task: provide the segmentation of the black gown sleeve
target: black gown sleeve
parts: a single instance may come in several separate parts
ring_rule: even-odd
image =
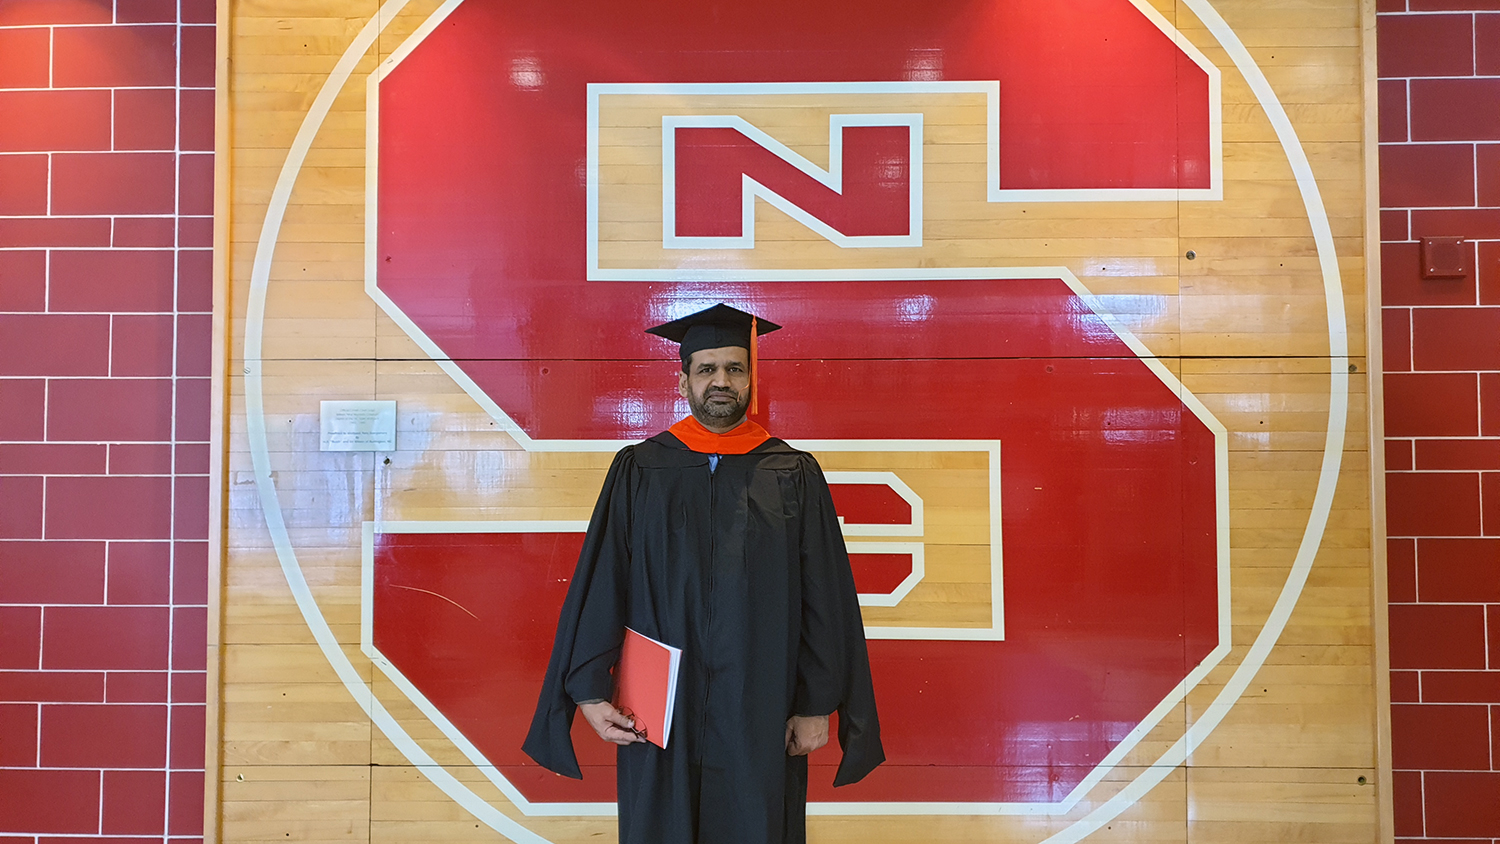
[[[802,593],[802,633],[797,662],[796,685],[793,701],[794,715],[823,715],[838,711],[838,733],[843,756],[834,782],[836,786],[857,782],[884,761],[864,628],[852,571],[826,479],[810,455],[803,477],[803,527],[801,543]]]
[[[630,552],[630,476],[633,465],[631,446],[617,454],[603,484],[559,618],[554,643],[534,716],[522,749],[539,764],[559,774],[579,779],[583,778],[570,737],[577,701],[612,698],[610,669],[618,660],[627,613]]]

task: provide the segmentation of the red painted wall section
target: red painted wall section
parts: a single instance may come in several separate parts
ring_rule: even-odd
[[[35,844],[60,836],[185,842],[202,840],[206,647],[208,410],[210,359],[214,0],[0,0],[0,839]]]
[[[1380,0],[1378,22],[1381,212],[1389,552],[1391,686],[1397,840],[1500,839],[1500,6],[1483,0]],[[1421,278],[1421,237],[1465,237],[1466,271],[1462,278]]]

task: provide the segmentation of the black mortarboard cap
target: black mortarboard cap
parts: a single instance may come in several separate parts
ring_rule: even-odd
[[[753,350],[751,339],[752,325],[757,336],[778,330],[781,326],[719,302],[709,308],[648,329],[647,333],[654,334],[680,344],[680,357],[685,363],[693,352],[708,349],[735,346]]]

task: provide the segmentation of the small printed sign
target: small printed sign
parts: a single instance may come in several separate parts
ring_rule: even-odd
[[[320,406],[320,451],[394,451],[396,446],[396,401],[321,401]]]

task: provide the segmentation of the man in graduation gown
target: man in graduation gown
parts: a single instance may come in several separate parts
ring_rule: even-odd
[[[603,739],[617,744],[619,827],[621,844],[782,844],[805,841],[807,754],[827,741],[830,714],[836,711],[843,757],[833,784],[855,783],[884,760],[860,612],[851,569],[827,484],[815,458],[773,437],[745,415],[752,399],[754,337],[780,327],[722,304],[649,331],[682,344],[679,389],[693,412],[668,431],[619,451],[605,480],[562,611],[547,673],[524,749],[538,763],[560,774],[581,778],[569,731],[577,709]],[[633,721],[612,704],[612,677],[626,627],[682,650],[673,724],[664,750],[635,734]]]

